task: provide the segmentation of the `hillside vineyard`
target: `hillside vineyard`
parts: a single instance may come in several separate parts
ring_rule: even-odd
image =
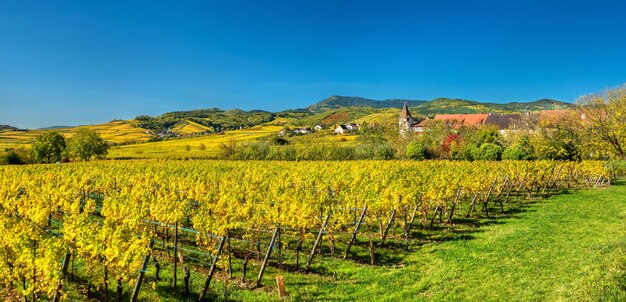
[[[560,162],[548,161],[526,162],[459,162],[441,161],[419,162],[395,161],[329,162],[253,162],[207,161],[166,162],[160,161],[124,161],[0,167],[0,263],[0,283],[19,285],[24,296],[34,295],[52,297],[61,289],[62,272],[67,269],[67,260],[62,267],[59,261],[72,255],[82,261],[84,269],[92,273],[94,283],[101,279],[103,270],[110,280],[139,285],[145,267],[144,258],[153,248],[171,246],[164,234],[188,235],[175,243],[174,251],[184,244],[183,256],[220,255],[226,237],[236,240],[243,246],[250,243],[252,250],[271,249],[278,233],[278,247],[283,233],[283,248],[289,248],[289,236],[295,237],[300,250],[303,241],[317,245],[322,234],[331,240],[349,241],[348,251],[361,223],[379,228],[383,243],[391,223],[405,232],[396,239],[408,244],[409,228],[420,219],[438,216],[453,220],[455,216],[490,215],[489,204],[499,209],[514,195],[544,195],[555,189],[599,186],[609,181],[611,172],[602,162]],[[195,264],[208,266],[219,258],[210,256],[205,265],[200,260]],[[459,212],[458,205],[463,200],[467,202],[466,210]],[[312,252],[306,267],[311,266]]]

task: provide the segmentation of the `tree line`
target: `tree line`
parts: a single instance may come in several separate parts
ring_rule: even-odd
[[[109,146],[95,131],[87,129],[79,129],[71,138],[67,139],[61,134],[55,131],[49,131],[42,134],[35,139],[29,152],[11,150],[2,158],[0,158],[0,164],[17,164],[40,163],[49,163],[66,162],[74,160],[78,160],[87,161],[93,159],[100,159],[105,158],[108,152]]]

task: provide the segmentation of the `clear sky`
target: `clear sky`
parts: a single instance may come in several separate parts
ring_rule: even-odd
[[[29,128],[98,123],[118,118],[127,119],[141,114],[156,115],[169,111],[212,107],[277,110],[304,107],[332,95],[360,96],[374,99],[399,98],[428,100],[438,97],[454,97],[486,102],[527,101],[549,97],[573,103],[578,96],[626,83],[626,1],[521,1],[517,0],[479,1],[297,1],[244,1],[234,0],[208,1],[58,1],[0,0],[0,123]]]

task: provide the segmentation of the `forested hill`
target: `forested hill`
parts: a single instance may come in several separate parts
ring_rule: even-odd
[[[336,96],[332,96],[307,107],[307,109],[314,112],[318,112],[346,107],[360,107],[383,108],[401,108],[406,101],[409,106],[415,106],[427,102],[422,100],[406,100],[396,99],[376,100],[358,97]]]
[[[432,101],[426,102],[412,108],[411,109],[417,113],[425,115],[452,113],[460,114],[477,113],[490,113],[531,112],[536,111],[562,109],[571,109],[575,106],[572,104],[550,99],[543,99],[530,102],[489,103],[484,103],[460,99],[439,98]]]
[[[0,131],[5,130],[12,131],[19,130],[18,128],[8,125],[4,124],[0,124]]]
[[[268,122],[274,118],[274,114],[270,112],[259,110],[244,111],[236,109],[234,110],[223,110],[216,108],[202,109],[187,111],[179,111],[166,113],[160,116],[152,117],[143,115],[135,118],[139,127],[152,130],[158,132],[184,123],[193,122],[200,131],[210,131],[208,132],[238,129],[240,127],[248,127]]]
[[[401,108],[405,101],[415,111],[423,114],[444,113],[466,113],[489,112],[517,112],[534,111],[573,108],[572,104],[550,99],[543,99],[530,102],[487,103],[483,103],[469,100],[446,98],[439,98],[429,101],[396,99],[378,100],[369,99],[358,97],[332,96],[312,105],[308,106],[307,109],[313,112],[320,112],[347,107],[395,108]]]

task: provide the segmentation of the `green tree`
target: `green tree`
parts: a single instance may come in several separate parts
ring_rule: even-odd
[[[107,155],[109,146],[95,131],[86,129],[79,129],[69,141],[67,148],[67,152],[69,157],[87,161],[93,158],[103,158]]]
[[[424,160],[429,158],[430,156],[428,149],[424,143],[415,141],[410,143],[409,143],[406,149],[406,157],[410,159],[417,160]]]
[[[534,148],[528,136],[522,136],[519,140],[509,147],[510,148],[505,149],[502,155],[502,159],[509,160],[534,160]]]
[[[36,163],[52,163],[60,161],[62,159],[62,155],[66,148],[66,142],[64,137],[58,132],[50,131],[51,132],[46,132],[36,138],[32,148],[32,152],[33,158]]]
[[[478,148],[472,149],[472,155],[473,159],[478,160],[500,160],[503,152],[503,148],[499,145],[492,143],[484,143]]]

